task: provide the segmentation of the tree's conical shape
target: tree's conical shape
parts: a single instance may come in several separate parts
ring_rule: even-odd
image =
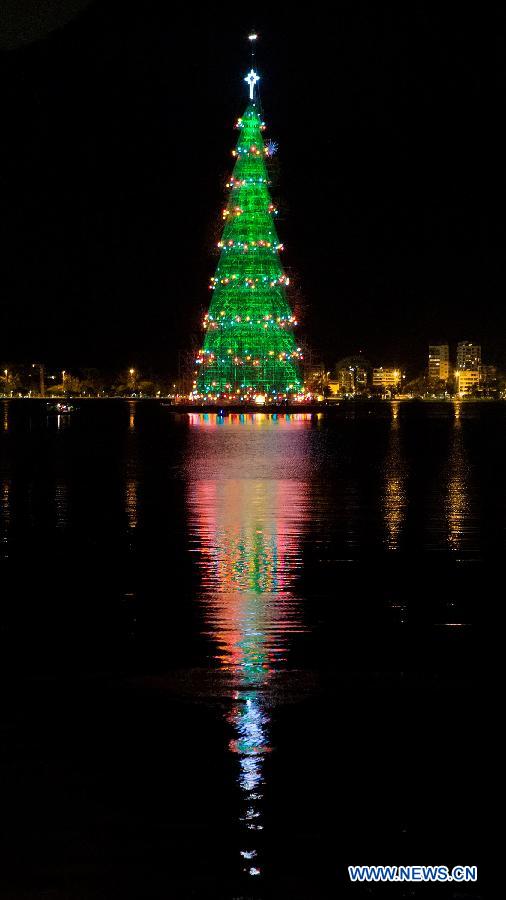
[[[198,356],[197,395],[213,398],[248,399],[258,394],[265,394],[272,398],[289,397],[300,392],[302,385],[298,364],[301,354],[296,345],[292,330],[296,322],[286,298],[288,279],[284,273],[279,256],[281,247],[274,222],[276,211],[271,199],[266,159],[269,152],[263,141],[264,125],[257,102],[252,101],[237,124],[240,134],[234,154],[236,161],[228,186],[229,190],[228,202],[223,212],[225,224],[219,247],[221,251],[219,262],[210,286],[213,291],[212,301],[204,322],[205,335],[203,347]]]

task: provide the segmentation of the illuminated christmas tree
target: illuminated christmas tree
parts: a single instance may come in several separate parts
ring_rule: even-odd
[[[205,335],[203,347],[198,356],[197,394],[211,399],[229,399],[246,400],[263,395],[268,399],[290,398],[301,391],[302,385],[298,364],[301,354],[296,344],[292,329],[297,323],[285,295],[289,280],[284,273],[280,259],[281,244],[275,226],[276,209],[269,193],[269,178],[266,159],[276,149],[272,142],[265,144],[263,136],[265,125],[262,119],[257,87],[259,77],[252,67],[245,80],[249,85],[250,100],[243,117],[237,121],[239,138],[234,152],[235,165],[227,186],[229,190],[228,201],[223,212],[224,229],[218,245],[221,251],[219,262],[210,286],[214,296],[204,322]]]

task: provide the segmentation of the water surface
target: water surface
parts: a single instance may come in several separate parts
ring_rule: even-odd
[[[71,416],[52,416],[39,401],[4,402],[0,443],[0,637],[3,665],[2,760],[5,896],[67,898],[251,897],[306,898],[367,894],[346,882],[349,863],[480,863],[486,786],[485,635],[499,597],[491,587],[505,547],[504,405],[500,404],[344,404],[330,415],[182,415],[151,401],[80,401]],[[478,895],[459,888],[458,897]]]

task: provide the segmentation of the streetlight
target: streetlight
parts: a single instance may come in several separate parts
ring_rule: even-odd
[[[134,391],[135,387],[136,372],[135,368],[131,367],[128,371],[129,376],[128,381],[129,387],[132,393]]]

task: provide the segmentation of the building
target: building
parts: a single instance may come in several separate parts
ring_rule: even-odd
[[[500,388],[501,376],[496,366],[492,365],[482,365],[480,371],[480,389],[483,393],[483,396],[492,397],[498,397],[500,394]]]
[[[328,374],[325,370],[323,363],[318,363],[306,364],[305,360],[301,367],[303,378],[303,391],[315,395],[323,395],[328,381]]]
[[[467,395],[473,392],[480,384],[480,371],[477,369],[466,369],[462,370],[457,370],[455,374],[456,378],[456,383],[457,393],[461,396]]]
[[[354,395],[353,382],[350,373],[345,370],[339,372],[328,378],[327,385],[330,395],[333,396]]]
[[[450,375],[449,352],[449,344],[439,344],[437,345],[429,345],[428,366],[428,372],[429,380],[433,382],[442,381],[448,381]]]
[[[354,373],[353,369],[347,368],[343,368],[338,371],[338,380],[340,385],[341,391],[346,394],[355,394],[355,380]]]
[[[459,342],[457,345],[457,353],[456,368],[458,372],[472,370],[479,371],[481,364],[481,346],[471,342]]]
[[[387,390],[395,390],[400,387],[402,380],[402,373],[400,369],[379,367],[372,370],[372,384],[373,388]]]
[[[482,386],[488,388],[493,387],[497,387],[499,378],[498,370],[496,366],[492,365],[482,365],[480,369],[480,382]]]
[[[333,394],[348,395],[354,395],[367,392],[369,383],[370,363],[360,354],[341,359],[336,365],[332,377],[329,378],[328,384],[330,389]]]
[[[339,389],[340,393],[350,394],[354,395],[366,391],[368,384],[368,369],[362,365],[346,365],[337,367],[336,374],[336,380],[339,385]]]

